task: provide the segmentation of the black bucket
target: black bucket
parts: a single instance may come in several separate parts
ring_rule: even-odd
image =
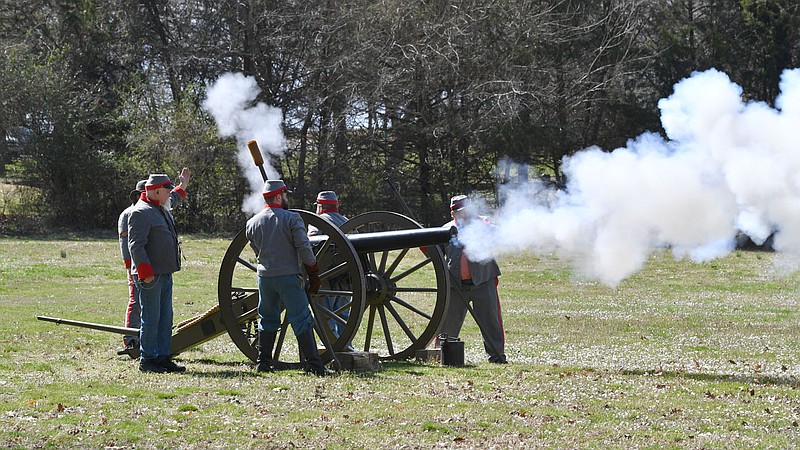
[[[464,366],[464,354],[465,350],[464,346],[464,342],[457,338],[449,337],[445,334],[441,334],[438,336],[438,340],[441,350],[441,364],[447,366]]]

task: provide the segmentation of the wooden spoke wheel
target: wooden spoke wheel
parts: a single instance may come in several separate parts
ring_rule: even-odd
[[[449,297],[449,284],[444,257],[438,245],[423,248],[416,247],[397,250],[359,253],[362,265],[365,271],[366,287],[365,311],[361,323],[352,339],[352,345],[355,349],[376,353],[384,360],[399,360],[414,357],[417,350],[425,349],[434,337],[444,314]],[[398,213],[383,211],[376,211],[358,215],[341,226],[343,233],[365,233],[423,228],[418,222]]]
[[[319,293],[311,296],[319,347],[326,341],[331,343],[334,351],[340,351],[346,347],[357,330],[360,322],[365,300],[365,279],[360,259],[345,235],[335,226],[328,221],[310,212],[299,210],[293,210],[301,215],[307,227],[313,224],[322,236],[311,239],[320,271],[321,287]],[[258,336],[258,280],[256,271],[257,263],[243,228],[231,242],[221,264],[218,282],[218,299],[223,320],[228,333],[235,345],[252,361],[256,361],[258,354],[257,346]],[[299,353],[294,334],[287,334],[290,326],[284,312],[281,326],[274,349],[274,358],[278,367],[294,367],[299,365]],[[338,307],[332,310],[326,307],[326,296],[339,298]],[[325,349],[320,355],[324,362],[333,357]],[[334,332],[332,324],[338,324],[338,332]]]

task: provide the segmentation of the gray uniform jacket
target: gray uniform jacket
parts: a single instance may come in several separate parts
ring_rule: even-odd
[[[130,269],[132,264],[131,261],[131,257],[128,245],[128,220],[130,213],[135,207],[135,203],[123,210],[118,219],[118,228],[119,244],[122,258],[126,268]]]
[[[319,215],[321,217],[325,218],[336,226],[341,227],[348,219],[344,216],[339,213],[330,212],[326,212]],[[321,234],[320,230],[313,226],[308,226],[308,235],[312,236],[316,235]]]
[[[118,232],[121,255],[126,267],[130,269],[132,265],[128,242],[128,220],[130,213],[135,207],[136,203],[123,210],[118,219]],[[170,197],[170,209],[173,209],[180,205],[183,199],[184,193],[178,190],[172,190]]]
[[[348,219],[344,216],[337,212],[325,212],[320,215],[326,218],[338,227],[341,227]]]
[[[477,262],[467,259],[468,262],[473,284],[477,286],[492,280],[501,275],[501,272],[498,265],[494,259],[486,262]],[[457,240],[459,236],[455,235],[445,249],[445,253],[448,270],[454,282],[461,280],[461,257],[463,250],[463,244]],[[455,226],[455,222],[451,221],[443,226],[448,228]],[[486,226],[491,226],[488,222]]]
[[[168,210],[156,204],[140,199],[131,211],[128,220],[128,247],[131,255],[133,267],[132,271],[140,278],[158,274],[170,274],[180,270],[180,253],[177,235],[172,215]]]
[[[316,260],[307,234],[305,225],[299,214],[279,208],[266,208],[248,220],[244,230],[258,261],[257,272],[258,276],[268,277],[290,275],[301,273],[300,262],[310,266],[315,264]]]

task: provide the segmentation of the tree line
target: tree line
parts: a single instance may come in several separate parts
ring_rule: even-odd
[[[439,0],[269,0],[6,0],[0,4],[0,152],[0,178],[22,189],[19,202],[1,212],[0,229],[12,230],[113,228],[135,182],[153,171],[175,175],[185,165],[193,170],[189,199],[175,218],[187,232],[232,231],[247,220],[240,206],[248,187],[236,160],[236,141],[218,136],[215,122],[201,107],[207,86],[224,73],[236,72],[255,78],[261,90],[258,101],[281,109],[286,146],[278,164],[285,180],[295,188],[292,206],[309,210],[317,190],[336,189],[347,214],[401,208],[385,181],[391,178],[422,224],[434,226],[446,221],[449,196],[466,192],[491,193],[507,176],[496,168],[499,160],[510,160],[536,172],[525,176],[548,174],[561,182],[561,159],[593,144],[610,151],[646,130],[660,131],[657,100],[671,94],[672,86],[695,71],[715,67],[743,87],[745,98],[773,102],[782,70],[796,66],[800,52],[800,4],[791,0]]]

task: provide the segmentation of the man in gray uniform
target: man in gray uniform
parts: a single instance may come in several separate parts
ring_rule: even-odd
[[[132,276],[131,270],[132,266],[130,252],[128,246],[128,218],[145,189],[146,180],[142,180],[137,183],[135,190],[130,192],[132,204],[121,213],[118,219],[118,234],[121,256],[125,266],[128,280],[129,292],[128,303],[124,319],[124,326],[130,328],[140,328],[140,309],[136,293],[137,289]],[[189,168],[184,168],[179,175],[181,184],[171,191],[169,205],[171,211],[180,204],[187,194],[185,190],[189,183],[190,173]],[[138,336],[123,336],[123,342],[124,348],[117,353],[121,354],[135,355],[134,350],[139,348]]]
[[[348,218],[339,213],[338,207],[339,203],[337,195],[334,191],[322,191],[318,193],[315,203],[316,209],[316,214],[321,216],[327,219],[339,228],[348,220]],[[308,235],[315,235],[319,234],[319,230],[315,227],[309,226]]]
[[[306,363],[305,370],[321,377],[329,373],[319,357],[307,295],[303,286],[300,264],[304,265],[309,278],[311,292],[316,293],[320,286],[319,272],[303,220],[298,213],[288,211],[288,191],[283,180],[266,180],[263,190],[266,205],[264,209],[247,221],[245,232],[258,261],[257,270],[259,294],[258,312],[259,316],[259,349],[256,372],[273,371],[272,351],[277,334],[281,324],[281,310],[283,305]]]
[[[348,219],[339,212],[338,207],[339,203],[337,195],[334,191],[322,191],[318,193],[315,204],[316,208],[316,214],[327,219],[337,227],[341,227]],[[340,317],[346,321],[349,317],[349,308],[343,309],[348,303],[348,299],[343,296],[326,296],[324,299],[324,305],[329,311],[336,312]],[[338,279],[332,279],[328,281],[332,290],[346,290],[350,287],[343,284],[347,277],[341,277]],[[333,319],[329,319],[328,324],[334,335],[338,338],[344,329],[344,325]],[[313,236],[321,234],[320,230],[313,226],[309,226],[308,235]]]
[[[131,191],[130,195],[132,202],[130,206],[123,210],[118,219],[118,236],[121,255],[125,266],[128,280],[129,294],[128,303],[124,319],[124,326],[132,328],[140,328],[140,310],[136,295],[136,286],[132,277],[131,270],[132,266],[130,252],[128,246],[128,218],[145,189],[146,180],[141,180],[136,185],[135,190]],[[123,336],[123,349],[117,352],[121,355],[129,354],[139,347],[138,335],[134,336]]]
[[[173,318],[172,292],[173,286],[172,274],[180,269],[180,250],[173,217],[167,207],[174,187],[167,174],[151,174],[145,185],[145,191],[131,212],[128,221],[128,245],[132,262],[133,279],[138,288],[137,297],[141,310],[140,345],[140,371],[157,373],[170,372],[184,372],[185,368],[174,363],[170,352]]]
[[[483,336],[485,350],[489,356],[489,362],[503,364],[507,362],[504,350],[504,331],[497,287],[500,270],[495,260],[476,262],[468,259],[462,243],[455,234],[446,248],[445,256],[451,283],[449,303],[438,333],[457,338],[461,330],[467,311],[467,304],[471,303],[475,314],[475,318]],[[487,233],[492,226],[487,218],[478,215],[475,207],[466,195],[458,195],[451,198],[450,208],[453,221],[446,223],[445,227],[455,226],[461,228],[467,225],[483,225],[487,227]]]

